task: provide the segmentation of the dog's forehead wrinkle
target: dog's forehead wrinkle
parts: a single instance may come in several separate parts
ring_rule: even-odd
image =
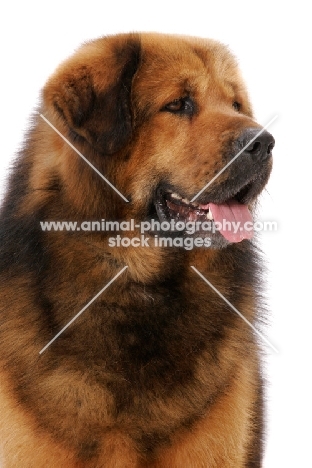
[[[170,50],[164,55],[148,48],[141,54],[144,58],[135,78],[137,91],[141,98],[141,103],[144,95],[149,107],[153,107],[154,100],[156,108],[185,95],[190,95],[204,102],[203,96],[208,95],[207,103],[211,102],[214,98],[220,102],[220,97],[228,103],[237,97],[239,101],[243,100],[244,84],[236,73],[236,63],[234,58],[227,49],[219,44],[215,45],[215,51],[204,50],[199,54],[199,45],[193,50],[187,42],[180,45],[180,50]],[[183,57],[183,69],[179,64]],[[154,95],[157,89],[157,96]]]

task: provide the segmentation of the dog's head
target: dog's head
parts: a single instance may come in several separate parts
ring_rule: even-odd
[[[273,137],[254,121],[249,100],[235,60],[226,47],[214,41],[194,38],[152,34],[126,34],[102,38],[85,45],[56,71],[45,87],[43,113],[77,148],[131,203],[126,202],[101,180],[102,188],[98,188],[94,200],[90,200],[90,181],[82,170],[85,187],[81,186],[82,205],[90,207],[89,217],[95,214],[116,219],[133,218],[139,221],[154,217],[161,221],[190,222],[236,221],[242,223],[251,222],[250,210],[268,180],[272,163]],[[222,246],[251,236],[244,227],[237,233],[222,231],[211,235],[214,244]],[[78,170],[71,173],[74,178],[80,174]],[[77,164],[85,164],[81,159]],[[67,164],[59,164],[63,169]]]

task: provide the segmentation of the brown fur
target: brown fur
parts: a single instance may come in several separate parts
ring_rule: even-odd
[[[237,243],[195,249],[148,247],[108,247],[109,232],[41,232],[39,222],[47,220],[144,220],[153,215],[153,201],[159,183],[176,189],[189,201],[235,154],[235,141],[245,128],[261,128],[253,119],[251,107],[234,58],[223,45],[210,40],[152,34],[129,34],[102,38],[84,45],[55,72],[44,87],[40,111],[130,202],[125,202],[37,114],[24,148],[16,163],[1,214],[0,292],[1,296],[0,348],[2,360],[0,442],[3,467],[134,468],[255,468],[261,466],[262,440],[262,391],[258,346],[252,331],[190,267],[194,265],[250,322],[255,322],[258,310],[259,264],[255,246],[248,240]],[[225,171],[198,199],[202,204],[231,197],[235,187],[242,187],[247,176],[252,180],[248,202],[251,210],[271,171],[271,159],[260,165],[242,158]],[[74,315],[126,265],[127,269],[43,354],[38,353]],[[167,104],[189,95],[195,103],[192,115],[177,115],[168,110]],[[232,107],[233,101],[241,104],[239,112]],[[126,235],[137,236],[135,231]]]

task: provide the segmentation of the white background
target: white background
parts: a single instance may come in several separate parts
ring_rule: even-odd
[[[167,0],[149,1],[89,1],[74,1],[58,2],[12,1],[2,6],[0,31],[1,63],[1,106],[0,117],[1,141],[0,178],[2,183],[16,151],[21,145],[28,117],[37,102],[40,89],[53,69],[85,40],[112,33],[143,30],[187,34],[214,38],[228,44],[239,60],[253,103],[258,122],[264,125],[275,115],[279,116],[269,129],[275,137],[274,170],[266,192],[262,199],[261,219],[277,221],[279,227],[276,233],[261,233],[261,241],[268,263],[268,285],[266,298],[270,312],[266,335],[279,350],[277,355],[267,347],[268,413],[267,444],[264,468],[312,467],[311,445],[311,403],[312,385],[311,372],[310,315],[312,311],[310,300],[311,262],[310,246],[311,238],[310,205],[312,145],[310,141],[312,120],[311,115],[312,74],[311,69],[311,15],[306,2],[230,1]]]

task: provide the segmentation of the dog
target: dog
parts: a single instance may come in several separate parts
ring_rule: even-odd
[[[1,282],[1,378],[0,454],[3,468],[91,467],[98,468],[257,468],[262,462],[264,429],[261,345],[251,327],[234,311],[239,311],[254,326],[261,315],[261,263],[250,227],[257,200],[271,173],[274,138],[254,120],[249,98],[234,57],[226,46],[209,39],[151,33],[130,33],[103,37],[85,44],[56,70],[46,83],[23,148],[15,162],[1,211]],[[48,229],[57,223],[75,222],[75,229]],[[222,224],[241,223],[235,232]]]

